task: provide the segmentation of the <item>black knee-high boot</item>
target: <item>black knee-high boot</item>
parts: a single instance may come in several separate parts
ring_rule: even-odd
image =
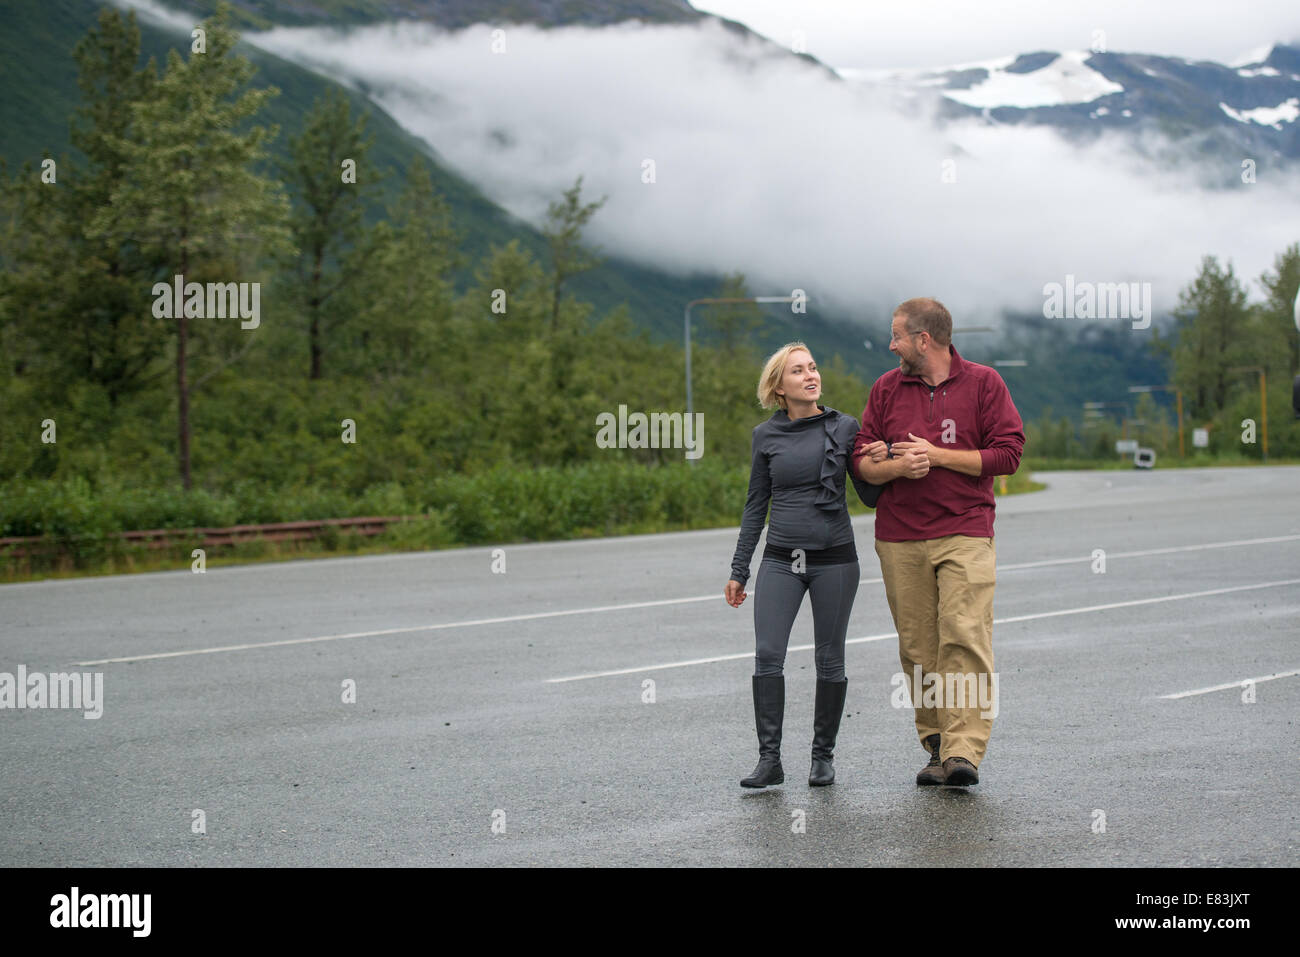
[[[760,788],[783,783],[784,775],[780,759],[780,751],[785,699],[785,680],[783,675],[775,676],[752,676],[752,686],[756,727],[759,744],[759,761],[752,774],[740,782],[743,787]]]
[[[816,683],[814,725],[814,736],[812,746],[812,758],[809,782],[810,786],[825,786],[834,783],[833,753],[846,698],[847,679],[837,682],[828,681],[818,678]]]

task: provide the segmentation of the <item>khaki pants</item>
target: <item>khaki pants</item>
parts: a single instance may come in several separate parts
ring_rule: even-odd
[[[889,607],[899,635],[900,660],[910,691],[918,664],[923,684],[929,675],[937,676],[935,707],[923,707],[927,699],[912,692],[916,728],[924,748],[924,739],[935,732],[941,735],[940,760],[961,755],[977,767],[984,756],[991,731],[992,720],[986,694],[971,695],[972,683],[995,692],[992,645],[993,602],[996,558],[993,539],[954,535],[930,540],[899,542],[876,541]]]

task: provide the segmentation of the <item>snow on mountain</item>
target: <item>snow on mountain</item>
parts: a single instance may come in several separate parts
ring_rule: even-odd
[[[1223,103],[1219,104],[1220,108],[1233,119],[1243,123],[1258,123],[1279,130],[1283,129],[1280,124],[1294,122],[1300,115],[1300,98],[1292,98],[1275,107],[1262,107],[1250,110],[1235,110]]]
[[[999,69],[986,70],[987,78],[961,90],[946,89],[943,95],[956,102],[980,109],[1001,106],[1022,108],[1087,103],[1105,95],[1122,92],[1124,88],[1091,68],[1085,63],[1091,54],[1087,51],[1069,51],[1052,57],[1046,65],[1026,71],[1017,68],[1020,58]]]
[[[900,104],[913,110],[928,102],[942,121],[972,120],[1001,126],[1025,124],[1054,128],[1073,142],[1089,141],[1109,131],[1129,135],[1137,151],[1177,165],[1189,156],[1239,164],[1242,157],[1286,163],[1300,160],[1300,119],[1295,108],[1300,99],[1300,48],[1276,43],[1251,53],[1234,65],[1147,54],[1080,51],[1046,51],[928,70],[879,72],[840,70],[843,77],[892,92]]]

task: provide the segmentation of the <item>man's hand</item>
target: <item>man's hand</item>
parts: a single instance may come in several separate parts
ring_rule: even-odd
[[[979,450],[965,450],[941,447],[937,447],[924,438],[908,433],[910,441],[893,443],[892,449],[896,454],[899,450],[919,452],[927,456],[930,466],[937,468],[946,468],[969,476],[978,477],[982,474],[982,460]]]
[[[888,456],[888,446],[886,442],[878,440],[869,444],[859,445],[857,451],[864,454],[869,457],[872,463],[877,463],[885,461]]]
[[[932,459],[932,463],[937,467],[939,464],[938,459],[942,457],[942,450],[937,449],[932,443],[925,439],[909,432],[908,437],[910,441],[893,443],[892,450],[896,453],[912,450],[921,451]]]
[[[883,440],[864,445],[858,445],[858,451],[864,454],[858,461],[858,476],[871,484],[882,485],[898,477],[921,478],[929,471],[930,463],[925,453],[913,451],[905,455],[905,449],[912,443],[894,443],[891,447]]]
[[[931,465],[928,455],[923,449],[913,448],[907,448],[902,453],[900,463],[901,477],[912,479],[919,479],[925,476],[930,469]],[[900,445],[906,445],[910,443],[894,443],[892,447],[895,452],[897,459]]]
[[[740,607],[746,597],[744,586],[734,580],[729,580],[725,587],[724,595],[728,603],[733,607]]]

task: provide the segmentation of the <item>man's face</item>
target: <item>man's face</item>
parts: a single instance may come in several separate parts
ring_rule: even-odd
[[[918,344],[921,334],[909,332],[906,319],[896,314],[891,322],[891,339],[889,349],[900,357],[900,370],[906,375],[920,375],[922,370],[922,355]]]

